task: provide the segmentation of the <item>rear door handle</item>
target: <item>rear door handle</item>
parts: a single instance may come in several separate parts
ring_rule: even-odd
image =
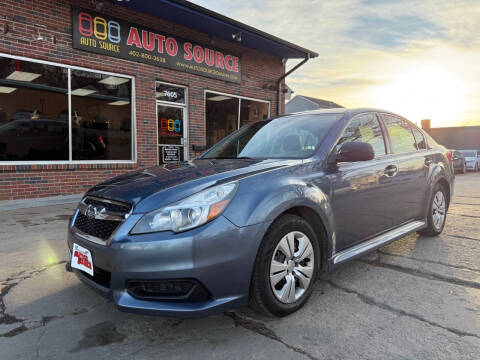
[[[384,173],[386,176],[391,177],[395,176],[398,172],[398,169],[396,165],[390,165],[385,168]]]

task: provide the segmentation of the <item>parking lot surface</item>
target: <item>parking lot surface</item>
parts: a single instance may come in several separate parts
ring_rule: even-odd
[[[480,172],[457,176],[454,195],[443,235],[433,238],[424,238],[414,233],[361,259],[349,263],[332,273],[322,275],[309,302],[299,312],[281,319],[265,318],[246,308],[208,318],[183,320],[141,316],[119,312],[112,303],[96,294],[65,270],[67,221],[75,205],[64,205],[0,212],[0,359],[214,359],[479,359],[480,353]]]

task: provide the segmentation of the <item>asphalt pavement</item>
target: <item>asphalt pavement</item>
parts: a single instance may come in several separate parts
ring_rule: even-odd
[[[118,311],[113,304],[85,286],[73,274],[65,272],[67,220],[75,205],[61,205],[0,212],[0,359],[296,359],[480,359],[480,172],[457,176],[455,192],[443,234],[434,238],[427,238],[414,234],[406,237],[331,273],[322,275],[307,305],[295,314],[281,319],[266,318],[246,308],[207,318],[182,320],[129,314]]]

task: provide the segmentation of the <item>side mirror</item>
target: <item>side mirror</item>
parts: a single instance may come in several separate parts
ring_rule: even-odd
[[[368,161],[374,159],[375,155],[374,150],[371,144],[363,142],[348,142],[343,144],[340,149],[336,155],[335,162],[349,162]]]

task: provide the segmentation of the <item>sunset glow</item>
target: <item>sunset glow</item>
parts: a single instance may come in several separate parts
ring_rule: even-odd
[[[369,107],[384,108],[398,113],[417,123],[426,118],[431,118],[433,127],[469,125],[480,125],[480,36],[480,3],[476,1],[462,0],[454,2],[433,0],[416,1],[412,0],[373,1],[369,0],[313,1],[299,1],[294,4],[285,0],[250,1],[234,3],[217,0],[200,0],[195,2],[241,21],[318,52],[320,57],[311,60],[287,78],[287,84],[298,94],[329,100],[347,107]],[[287,62],[287,68],[294,66],[297,60]]]

